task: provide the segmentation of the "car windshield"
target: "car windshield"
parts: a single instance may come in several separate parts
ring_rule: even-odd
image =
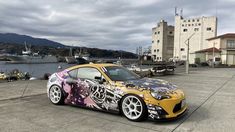
[[[108,77],[113,81],[122,81],[133,80],[138,79],[141,77],[136,74],[132,72],[125,68],[117,66],[107,66],[109,67],[105,67],[106,71],[107,72],[105,72]]]

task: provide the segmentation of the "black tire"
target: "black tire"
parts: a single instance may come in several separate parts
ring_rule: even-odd
[[[140,97],[136,95],[132,94],[127,94],[129,95],[126,95],[122,98],[120,106],[120,109],[123,115],[129,120],[137,122],[145,120],[148,118],[148,114],[147,107],[143,99]],[[132,118],[128,117],[128,116],[125,111],[127,111],[123,109],[125,109],[125,104],[124,104],[126,99],[131,97],[135,97],[133,98],[138,99],[142,108],[142,113],[141,111],[139,116],[136,117],[138,118]]]
[[[49,99],[53,104],[58,105],[64,104],[64,95],[62,90],[59,86],[55,85],[54,85],[50,87],[49,92]],[[55,96],[58,96],[56,100],[55,97]],[[55,89],[57,92],[58,93],[55,93]],[[54,93],[53,91],[54,89]]]

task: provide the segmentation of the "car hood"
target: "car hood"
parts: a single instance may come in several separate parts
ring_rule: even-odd
[[[158,79],[147,78],[144,78],[136,80],[125,81],[124,84],[127,87],[132,87],[144,89],[148,89],[152,91],[158,91],[160,89],[171,90],[175,90],[176,88],[176,86],[164,80]]]

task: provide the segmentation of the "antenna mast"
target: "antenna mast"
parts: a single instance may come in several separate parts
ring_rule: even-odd
[[[181,8],[180,12],[180,16],[183,17],[183,8]]]
[[[177,7],[175,7],[175,16],[178,16],[177,9]]]

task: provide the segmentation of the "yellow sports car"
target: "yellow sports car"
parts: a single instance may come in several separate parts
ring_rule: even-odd
[[[171,84],[168,82],[163,80],[146,78],[140,78],[139,76],[123,67],[117,65],[111,64],[87,64],[81,65],[74,66],[57,73],[52,74],[48,80],[47,89],[48,97],[53,104],[63,104],[77,105],[90,108],[107,111],[115,112],[119,113],[120,112],[128,119],[134,121],[140,121],[148,118],[156,119],[169,118],[173,118],[183,114],[187,110],[187,106],[185,103],[185,96],[182,90],[176,88],[176,86]]]

